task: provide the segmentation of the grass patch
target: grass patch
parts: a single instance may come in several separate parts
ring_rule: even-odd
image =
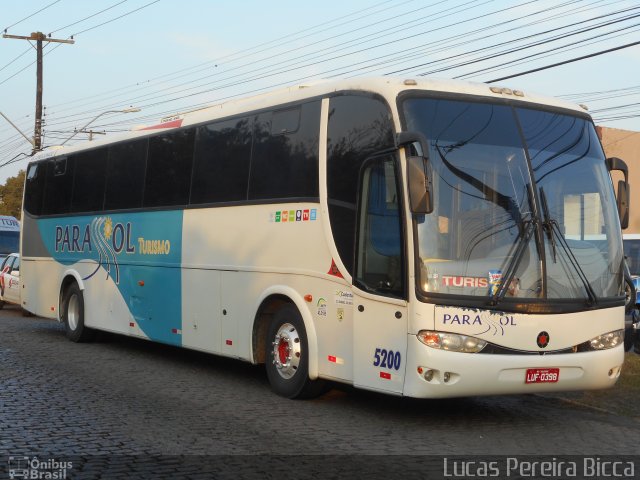
[[[575,403],[599,409],[621,415],[640,418],[640,414],[637,408],[637,403],[640,396],[640,355],[629,352],[625,354],[625,360],[620,378],[615,386],[610,389],[602,390],[578,392],[566,392],[550,395],[556,398],[562,398]]]

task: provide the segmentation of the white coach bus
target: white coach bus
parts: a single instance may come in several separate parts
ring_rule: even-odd
[[[328,379],[379,392],[425,398],[603,388],[615,384],[623,363],[624,293],[620,215],[627,214],[627,181],[619,181],[617,201],[609,171],[626,169],[621,159],[605,159],[591,119],[583,107],[506,88],[450,81],[373,78],[304,85],[188,113],[168,122],[108,139],[39,153],[28,167],[23,212],[22,257],[23,307],[35,314],[64,321],[68,338],[76,342],[88,340],[98,329],[263,364],[275,392],[289,398],[319,395]]]

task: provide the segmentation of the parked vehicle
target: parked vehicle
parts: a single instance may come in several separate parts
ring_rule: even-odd
[[[5,258],[0,267],[0,308],[4,307],[4,303],[9,303],[21,305],[20,294],[20,255],[17,253],[12,253]]]
[[[640,327],[640,234],[623,234],[623,244],[626,264],[628,268],[627,295],[627,300],[625,322],[625,350],[628,351],[633,346],[635,352],[640,354],[640,338],[638,334]]]
[[[14,217],[0,215],[0,262],[11,253],[19,251],[20,229],[20,222]]]

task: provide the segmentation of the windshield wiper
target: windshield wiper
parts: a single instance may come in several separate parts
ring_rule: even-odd
[[[475,189],[481,194],[483,199],[493,203],[504,209],[511,217],[519,229],[523,222],[519,206],[513,198],[498,191],[492,188],[487,184],[478,178],[456,167],[448,161],[440,146],[436,142],[435,147],[441,160],[445,166],[451,173],[465,182]]]
[[[492,306],[496,306],[504,297],[515,275],[516,270],[520,263],[535,229],[536,220],[534,218],[522,222],[521,234],[517,242],[516,249],[508,264],[504,275],[497,290],[493,295],[489,304]]]
[[[557,254],[555,238],[550,215],[548,208],[547,200],[543,188],[540,188],[540,193],[541,201],[543,212],[544,217],[543,228],[547,235],[552,248],[553,258],[553,262],[557,264]]]
[[[591,305],[599,303],[597,297],[584,271],[575,257],[563,234],[557,221],[551,217],[548,208],[548,204],[546,196],[542,187],[540,189],[540,196],[543,208],[544,220],[543,226],[544,230],[548,232],[553,251],[554,259],[554,264],[556,261],[556,249],[555,242],[553,238],[554,234],[557,238],[559,243],[584,286]]]

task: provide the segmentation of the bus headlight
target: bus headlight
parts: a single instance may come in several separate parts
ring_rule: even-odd
[[[592,339],[588,342],[589,348],[592,350],[601,350],[613,348],[623,343],[624,339],[624,331],[625,330],[621,329],[597,336]]]
[[[487,345],[486,341],[474,337],[451,333],[422,330],[417,334],[417,338],[424,344],[432,348],[450,351],[469,353],[478,353]]]

